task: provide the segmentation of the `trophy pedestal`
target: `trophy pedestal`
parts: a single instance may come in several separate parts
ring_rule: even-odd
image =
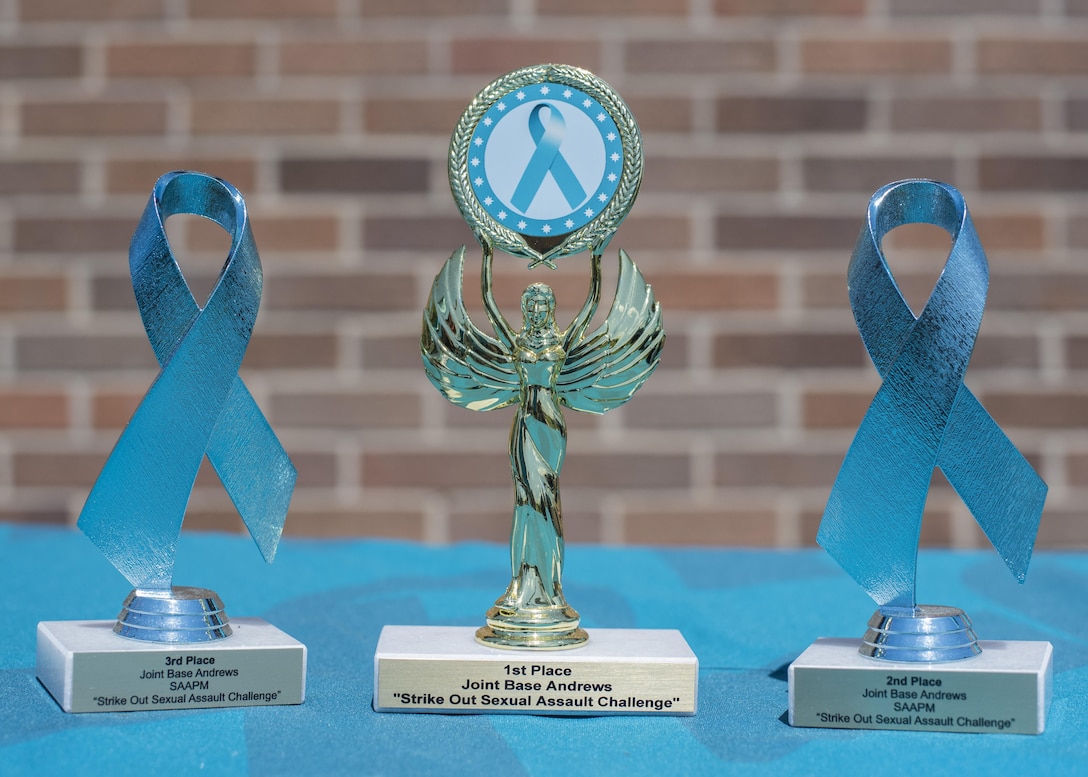
[[[591,629],[585,646],[558,651],[496,649],[476,642],[474,627],[385,626],[382,631],[375,655],[375,685],[373,707],[377,712],[510,713],[589,716],[604,715],[695,715],[697,704],[698,660],[678,630]]]
[[[870,658],[859,654],[860,640],[819,638],[789,666],[789,723],[795,726],[810,727],[964,732],[962,733],[1042,734],[1052,689],[1052,645],[1048,642],[1020,641],[980,641],[981,654],[963,660],[935,663],[903,662]]]
[[[120,711],[301,704],[305,695],[306,646],[265,621],[257,618],[235,618],[230,621],[234,634],[218,641],[184,644],[150,642],[124,638],[114,633],[115,621],[48,621],[37,624],[37,677],[65,712],[116,712]]]

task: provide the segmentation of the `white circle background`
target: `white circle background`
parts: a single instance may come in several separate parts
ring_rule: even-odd
[[[606,156],[604,141],[595,122],[579,108],[556,100],[537,100],[517,106],[497,123],[488,138],[484,159],[484,169],[492,191],[510,209],[529,218],[544,220],[561,218],[577,210],[597,193],[605,172]],[[558,152],[567,162],[587,194],[583,201],[572,206],[563,195],[551,174],[546,175],[528,210],[523,212],[512,206],[510,200],[537,146],[529,132],[528,121],[533,107],[542,103],[560,112],[566,122],[565,135]]]

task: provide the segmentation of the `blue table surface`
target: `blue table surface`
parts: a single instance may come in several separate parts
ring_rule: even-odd
[[[585,627],[679,628],[700,660],[699,713],[693,717],[562,718],[541,716],[376,714],[371,707],[374,649],[383,624],[481,624],[483,613],[508,582],[507,549],[484,543],[431,547],[413,543],[365,540],[284,540],[274,565],[265,565],[248,537],[183,533],[174,582],[216,589],[232,616],[262,616],[309,646],[307,701],[301,706],[65,715],[35,678],[35,627],[39,620],[112,619],[130,586],[76,530],[0,526],[0,774],[441,774],[762,774],[815,774],[829,771],[946,774],[1045,774],[1088,770],[1088,554],[1038,553],[1023,587],[1017,584],[994,552],[923,551],[919,561],[919,601],[964,607],[982,639],[1050,640],[1055,648],[1054,696],[1045,735],[1029,736],[802,729],[788,726],[786,666],[818,636],[860,636],[875,606],[823,552],[569,546],[564,581],[568,599],[582,614]]]

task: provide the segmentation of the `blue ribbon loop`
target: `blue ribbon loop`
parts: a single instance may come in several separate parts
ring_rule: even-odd
[[[874,194],[850,264],[848,278],[850,300],[861,338],[883,380],[844,459],[824,513],[817,540],[882,608],[914,609],[917,550],[925,502],[934,466],[939,466],[1016,578],[1024,581],[1048,488],[963,382],[981,322],[988,285],[988,265],[962,196],[955,188],[935,181],[909,180],[887,185]],[[896,226],[926,222],[946,229],[953,243],[942,272],[921,314],[916,318],[893,279],[880,247],[883,237]]]
[[[566,123],[560,111],[548,103],[542,102],[534,107],[530,114],[528,126],[531,137],[537,145],[511,198],[511,204],[521,212],[526,213],[549,171],[553,178],[571,208],[575,208],[586,199],[587,195],[580,182],[559,150],[565,137]],[[547,126],[540,116],[544,108],[548,109]]]
[[[274,559],[297,476],[296,470],[237,372],[251,336],[262,293],[262,271],[242,195],[229,183],[200,173],[174,171],[159,178],[130,245],[130,271],[137,302],[150,343],[162,369],[114,447],[82,510],[78,526],[138,590],[169,590],[182,522],[200,463],[206,453],[266,561]],[[170,249],[163,222],[174,214],[195,214],[215,221],[232,235],[231,249],[214,288],[203,308],[196,302]]]

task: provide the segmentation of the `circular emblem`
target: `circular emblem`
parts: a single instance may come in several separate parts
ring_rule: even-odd
[[[451,142],[449,165],[451,189],[466,221],[499,248],[538,263],[590,249],[602,249],[632,206],[642,174],[642,151],[638,129],[626,106],[607,84],[586,71],[569,66],[541,65],[512,72],[486,87],[463,114]]]

